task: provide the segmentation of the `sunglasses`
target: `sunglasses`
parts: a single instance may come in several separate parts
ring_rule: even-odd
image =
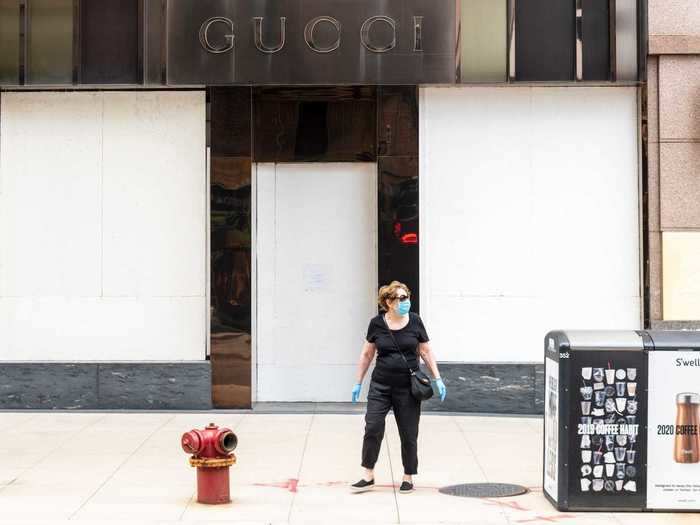
[[[406,295],[403,295],[399,296],[394,296],[393,295],[392,300],[396,300],[397,299],[401,302],[407,301],[410,297]]]

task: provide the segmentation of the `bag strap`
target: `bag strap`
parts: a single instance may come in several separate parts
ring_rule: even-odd
[[[396,348],[404,360],[409,371],[411,375],[415,375],[415,371],[411,368],[404,354],[401,350],[395,338],[384,317],[384,314],[382,314],[381,317],[384,324]],[[410,323],[410,318],[409,321]]]

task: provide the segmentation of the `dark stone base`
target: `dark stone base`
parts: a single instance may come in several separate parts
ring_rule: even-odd
[[[440,374],[447,388],[448,394],[443,403],[436,396],[423,403],[423,411],[431,411],[512,414],[544,414],[544,372],[542,364],[504,363],[485,364],[461,363],[439,363]]]
[[[8,362],[0,363],[0,410],[19,409],[74,410],[212,410],[211,391],[211,367],[209,361],[192,362],[120,362],[108,363]],[[542,364],[502,363],[491,364],[439,363],[440,372],[448,390],[448,397],[442,404],[437,396],[423,403],[424,412],[476,413],[534,415],[543,413],[544,375]],[[330,413],[339,412],[364,412],[364,405],[349,405],[344,407],[342,403],[269,403],[257,405],[257,411]]]
[[[0,409],[89,409],[168,410],[172,409],[187,410],[211,409],[211,367],[208,361],[190,362],[118,362],[110,363],[8,362],[0,363]]]

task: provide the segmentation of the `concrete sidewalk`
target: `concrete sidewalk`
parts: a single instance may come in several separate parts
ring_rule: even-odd
[[[448,415],[422,415],[419,442],[419,473],[414,494],[398,494],[402,472],[398,432],[392,415],[387,418],[387,431],[376,473],[378,487],[372,492],[352,495],[347,487],[362,474],[359,461],[364,422],[361,414],[155,413],[0,413],[0,457],[0,523],[61,523],[65,521],[122,523],[227,522],[264,524],[453,523],[489,525],[554,523],[589,524],[699,524],[700,514],[649,515],[557,513],[541,494],[542,422],[536,418],[480,417]],[[183,431],[204,426],[211,421],[231,428],[238,434],[237,463],[231,470],[232,504],[208,507],[195,502],[195,472],[178,444]],[[501,499],[470,499],[438,494],[438,487],[457,483],[489,481],[523,484],[532,490],[524,496]]]

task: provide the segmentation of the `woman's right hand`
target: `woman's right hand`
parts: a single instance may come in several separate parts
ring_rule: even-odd
[[[357,383],[353,388],[352,393],[352,400],[353,404],[358,402],[361,389],[361,383]]]

